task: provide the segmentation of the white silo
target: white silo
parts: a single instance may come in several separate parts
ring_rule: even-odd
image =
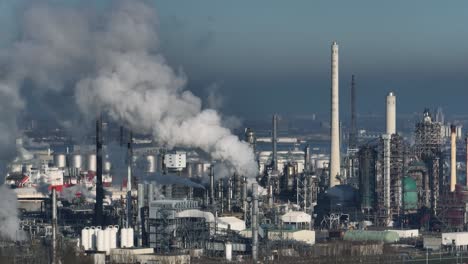
[[[393,92],[391,92],[387,95],[386,100],[386,132],[388,135],[392,135],[396,133],[396,98]]]
[[[232,244],[230,242],[226,242],[225,245],[225,258],[227,261],[231,261],[232,259]]]
[[[104,242],[105,236],[105,231],[101,229],[97,229],[96,242],[96,247],[97,251],[105,251],[105,246]]]
[[[116,248],[117,248],[117,235],[119,226],[112,226],[111,230],[110,239],[110,247],[111,249]]]
[[[54,165],[59,168],[65,168],[66,166],[66,155],[64,154],[55,154],[54,157]]]
[[[120,246],[121,248],[125,248],[128,247],[127,244],[128,239],[128,235],[127,228],[121,228],[120,231]]]
[[[90,235],[91,235],[89,227],[85,227],[81,232],[81,245],[85,251],[90,249]]]
[[[154,155],[148,155],[146,156],[147,170],[146,168],[147,173],[152,173],[156,172],[156,159]]]
[[[96,158],[96,154],[92,153],[88,155],[87,163],[87,167],[88,171],[94,171],[95,173],[96,169],[96,165],[97,163]]]
[[[82,158],[81,154],[73,154],[71,157],[71,167],[77,169],[81,169],[83,166]]]
[[[112,230],[109,227],[104,230],[103,229],[104,235],[104,251],[106,251],[107,256],[110,252],[110,242]]]
[[[89,231],[89,235],[88,239],[89,247],[90,250],[95,250],[96,248],[96,227],[92,226]]]
[[[128,228],[127,231],[127,247],[133,247],[134,245],[134,232],[133,228]]]

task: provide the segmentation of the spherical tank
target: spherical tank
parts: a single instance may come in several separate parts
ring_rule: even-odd
[[[55,154],[54,157],[54,165],[59,168],[65,168],[66,166],[66,158],[65,154]]]
[[[97,165],[96,158],[96,154],[93,153],[88,155],[87,166],[88,171],[96,171],[96,163]]]
[[[81,169],[82,167],[82,156],[79,154],[73,154],[71,158],[72,164],[71,163],[72,167],[72,168]]]
[[[156,171],[156,159],[154,155],[147,155],[146,157],[147,167],[146,172],[149,173],[155,173]]]

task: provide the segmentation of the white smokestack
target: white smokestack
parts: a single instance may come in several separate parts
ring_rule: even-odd
[[[393,92],[391,92],[387,95],[386,100],[386,134],[391,135],[395,134],[396,132],[396,98]]]
[[[340,131],[339,122],[339,68],[338,45],[336,42],[333,42],[331,49],[331,144],[330,167],[330,179],[329,188],[339,184],[337,177],[340,173],[340,136],[339,129]]]

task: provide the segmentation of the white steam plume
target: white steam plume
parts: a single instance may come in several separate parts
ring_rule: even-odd
[[[18,88],[25,79],[31,82],[35,88],[50,92],[73,89],[77,106],[84,115],[92,119],[101,111],[108,114],[112,118],[127,125],[137,132],[153,134],[154,138],[170,147],[174,146],[197,147],[210,154],[213,159],[224,162],[233,168],[240,174],[252,177],[257,174],[257,167],[252,150],[247,143],[241,141],[222,125],[222,119],[216,110],[202,108],[201,100],[189,91],[185,90],[186,77],[170,68],[158,51],[157,18],[154,9],[139,1],[119,1],[112,9],[104,14],[91,13],[88,8],[58,8],[45,4],[33,5],[26,9],[20,23],[21,37],[13,47],[2,55],[8,62],[7,80],[14,80],[13,85],[7,86],[12,95],[20,94]]]
[[[21,237],[18,236],[19,232],[19,222],[17,206],[17,199],[16,195],[14,191],[5,186],[0,186],[0,239],[4,238],[12,240],[22,239],[22,235]]]

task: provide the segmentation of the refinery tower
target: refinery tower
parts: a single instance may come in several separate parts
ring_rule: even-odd
[[[331,143],[330,168],[330,188],[340,183],[339,182],[337,177],[340,173],[340,154],[339,121],[339,67],[338,44],[334,41],[331,48],[331,134]]]

